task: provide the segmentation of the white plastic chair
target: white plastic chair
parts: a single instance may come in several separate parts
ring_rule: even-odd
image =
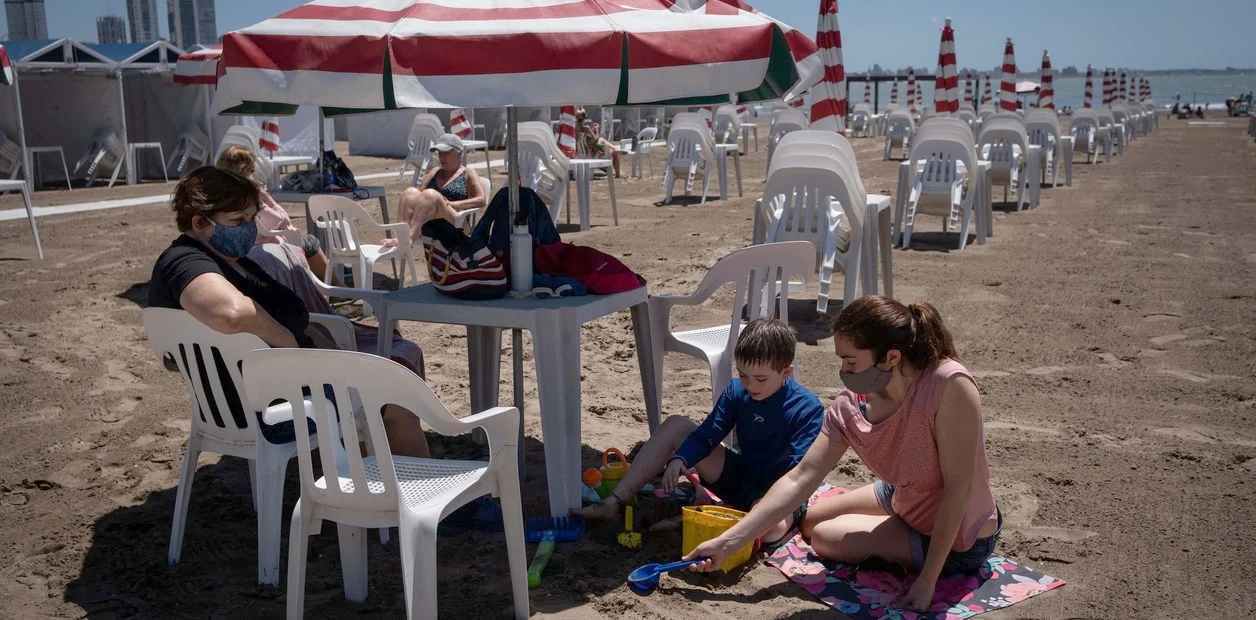
[[[182,310],[148,308],[143,310],[144,329],[151,346],[160,356],[173,358],[192,402],[191,425],[177,489],[168,550],[168,563],[174,566],[180,559],[190,497],[199,453],[210,452],[248,459],[254,506],[257,513],[258,557],[258,583],[278,586],[283,488],[288,461],[296,455],[297,443],[274,444],[261,435],[256,411],[268,426],[293,421],[291,402],[305,402],[301,398],[271,407],[269,399],[254,407],[241,405],[250,402],[241,391],[240,361],[246,353],[268,346],[252,334],[220,334]],[[332,315],[310,314],[310,321],[328,327],[340,348],[355,349],[352,324],[345,318]],[[325,456],[334,472],[343,451],[328,450]],[[310,351],[291,349],[302,354]]]
[[[949,232],[951,227],[959,227],[958,250],[966,248],[969,227],[974,222],[976,193],[971,181],[976,169],[976,157],[972,143],[963,141],[954,133],[944,131],[921,136],[913,147],[908,159],[912,176],[911,190],[905,204],[905,211],[900,219],[902,228],[902,248],[909,248],[916,217],[921,214],[939,215],[943,217],[943,232]],[[915,172],[918,166],[924,167],[920,173]],[[961,173],[960,163],[965,167]]]
[[[373,281],[374,266],[380,259],[395,259],[401,261],[400,274],[394,273],[401,287],[405,287],[411,279],[417,284],[417,271],[408,280],[407,275],[414,271],[414,255],[412,249],[408,223],[402,222],[383,225],[376,223],[361,205],[346,197],[333,195],[316,195],[309,198],[310,216],[328,241],[325,280],[330,283],[336,265],[346,265],[352,270],[355,287],[374,290]],[[381,235],[391,232],[398,243],[390,247],[372,243],[363,243],[363,232]]]
[[[529,617],[525,542],[517,461],[520,415],[514,407],[497,407],[458,420],[450,414],[424,381],[400,364],[373,355],[340,351],[281,349],[263,349],[245,354],[243,375],[249,404],[255,408],[280,398],[292,402],[308,392],[318,433],[312,439],[306,425],[296,425],[296,442],[302,494],[292,511],[288,563],[287,618],[303,617],[309,536],[320,533],[324,520],[337,524],[342,575],[347,600],[364,601],[368,590],[366,528],[398,527],[407,618],[437,618],[438,526],[443,517],[480,496],[500,496],[515,618]],[[413,413],[428,430],[447,435],[463,435],[480,428],[487,434],[489,457],[487,461],[413,458],[392,455],[380,413],[384,405],[396,405]],[[331,454],[340,442],[349,447],[347,468],[338,468]],[[352,416],[364,416],[368,436],[360,437]],[[313,448],[318,447],[323,476],[314,477]],[[324,392],[330,389],[342,413],[337,416]],[[364,456],[356,447],[366,441],[373,456]],[[338,471],[333,483],[327,476]]]
[[[654,349],[654,365],[656,385],[663,386],[663,359],[665,351],[679,352],[704,361],[709,365],[711,374],[712,402],[718,399],[732,377],[733,351],[743,323],[743,306],[749,319],[774,317],[788,322],[788,302],[789,282],[795,278],[806,281],[807,274],[814,271],[816,252],[814,245],[806,241],[790,241],[779,243],[756,245],[736,250],[718,260],[709,270],[694,292],[689,295],[651,295],[649,299],[650,317],[655,344]],[[673,332],[670,323],[672,307],[701,305],[727,283],[736,286],[728,324]]]
[[[568,182],[571,172],[570,160],[558,148],[556,139],[546,123],[538,121],[518,123],[520,176],[521,185],[530,188],[540,196],[547,206],[553,220],[557,221],[559,215],[566,206]]]
[[[997,115],[984,122],[977,145],[978,151],[983,157],[991,162],[991,185],[1003,185],[1005,202],[1009,193],[1014,187],[1016,194],[1018,211],[1027,206],[1036,206],[1036,193],[1032,192],[1032,185],[1037,179],[1031,179],[1028,173],[1031,169],[1028,136],[1024,123],[1017,117]]]
[[[203,164],[209,164],[209,155],[208,138],[203,130],[198,127],[193,126],[182,132],[177,140],[170,158],[166,163],[166,168],[177,176],[181,176],[188,167],[189,162],[197,162]]]
[[[1102,125],[1096,112],[1092,109],[1079,109],[1074,111],[1071,121],[1071,133],[1074,139],[1075,148],[1079,148],[1086,154],[1087,162],[1097,161],[1101,156],[1106,159],[1110,159],[1112,151],[1111,133],[1108,128]]]
[[[806,129],[811,125],[801,111],[793,108],[776,109],[772,114],[768,137],[768,155],[766,166],[770,167],[775,148],[783,136],[791,132]]]
[[[2,132],[0,132],[0,175],[10,180],[16,179],[22,171],[24,165],[23,161],[22,152],[19,144],[11,140]]]
[[[780,145],[762,198],[756,202],[756,209],[763,212],[764,241],[771,242],[802,240],[811,242],[815,248],[813,271],[819,274],[819,289],[816,308],[821,314],[827,311],[832,274],[835,268],[840,268],[844,276],[843,303],[849,304],[859,297],[863,234],[863,214],[867,200],[860,187],[850,181],[848,169],[832,151],[826,153],[818,149],[793,149]]]
[[[700,204],[705,204],[707,198],[711,176],[716,172],[717,165],[714,145],[709,138],[709,132],[696,125],[690,124],[677,125],[675,119],[668,138],[668,156],[663,183],[665,191],[663,203],[670,203],[674,194],[674,186],[676,181],[683,178],[685,196],[692,193],[696,174],[702,174],[703,178],[702,194]]]
[[[1127,138],[1124,125],[1116,122],[1112,109],[1108,106],[1104,106],[1096,109],[1096,114],[1099,120],[1100,126],[1108,129],[1109,137],[1108,144],[1112,150],[1112,155],[1119,156],[1124,153]]]
[[[658,134],[658,128],[653,126],[646,126],[639,131],[636,138],[637,146],[633,149],[631,139],[620,140],[620,153],[630,158],[632,177],[638,178],[642,177],[642,167],[641,163],[643,160],[648,164],[651,178],[655,176],[655,169],[651,153]]]
[[[109,187],[114,185],[125,164],[126,152],[126,147],[111,128],[103,128],[96,131],[93,137],[93,141],[84,154],[77,162],[73,170],[76,176],[82,169],[87,179],[86,186],[90,186],[95,182],[97,175],[101,170],[101,166],[106,166],[111,172]]]
[[[884,159],[889,160],[892,156],[895,148],[901,148],[905,151],[910,150],[912,136],[915,130],[915,122],[908,110],[899,109],[889,113],[886,121]]]
[[[1025,125],[1030,145],[1040,146],[1042,154],[1041,159],[1043,164],[1041,182],[1045,183],[1049,174],[1051,187],[1057,186],[1059,170],[1061,166],[1061,144],[1058,118],[1054,111],[1045,109],[1036,109],[1027,111]]]
[[[717,108],[714,117],[714,138],[717,143],[737,143],[741,132],[741,122],[736,110],[736,106],[730,105],[724,105]]]
[[[429,113],[421,113],[416,115],[412,124],[408,140],[408,154],[402,165],[398,180],[403,180],[407,171],[413,170],[411,185],[415,187],[433,161],[431,146],[445,131],[442,124],[436,115]]]

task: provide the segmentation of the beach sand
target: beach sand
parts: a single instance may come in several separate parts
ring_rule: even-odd
[[[989,618],[1111,618],[1246,617],[1256,612],[1250,567],[1256,562],[1256,341],[1256,148],[1244,133],[1246,122],[1215,117],[1220,127],[1169,120],[1111,164],[1077,164],[1072,188],[1045,189],[1040,210],[996,213],[995,238],[959,253],[921,246],[894,254],[897,297],[936,304],[953,332],[963,361],[979,377],[993,485],[1007,522],[999,552],[1070,583]],[[281,617],[285,593],[256,587],[256,533],[245,462],[204,454],[196,477],[181,563],[167,568],[166,552],[176,481],[189,421],[189,403],[177,375],[164,371],[142,335],[140,308],[154,259],[176,234],[168,208],[155,205],[41,219],[46,261],[36,261],[25,220],[0,223],[0,617]],[[770,567],[755,563],[734,577],[666,577],[659,592],[643,598],[628,592],[623,579],[635,565],[675,558],[680,551],[680,532],[647,534],[641,551],[621,550],[610,525],[593,529],[581,542],[560,545],[531,601],[534,616],[562,618],[825,618],[837,616]],[[592,232],[563,229],[565,239],[616,254],[648,280],[651,292],[688,293],[716,258],[750,242],[753,200],[761,190],[765,151],[744,158],[745,198],[661,207],[658,179],[618,183],[620,227],[612,227],[604,183],[595,183]],[[647,436],[629,317],[625,313],[589,324],[582,335],[584,461],[590,467],[607,447],[629,448]],[[498,618],[511,613],[502,535],[441,528],[438,608],[446,618]],[[312,539],[305,606],[310,617],[396,617],[404,612],[397,546],[370,542],[370,595],[363,605],[343,600],[334,526]],[[456,415],[468,414],[465,331],[406,322],[401,330],[424,347],[433,388]],[[826,399],[839,385],[831,338],[818,338],[814,283],[791,304],[791,319],[811,343],[799,346],[800,380]],[[691,358],[667,356],[664,413],[701,418],[709,408],[708,373]],[[544,466],[535,385],[528,351],[526,511],[545,511]],[[880,140],[856,139],[861,171],[869,192],[892,191],[897,162],[882,162]],[[728,320],[726,290],[709,307],[677,310],[674,325],[693,326]],[[828,479],[848,487],[872,480],[853,454]],[[916,239],[950,244],[938,218],[923,218]],[[469,455],[467,441],[432,440],[439,455]],[[39,195],[38,205],[86,200],[90,192]],[[358,174],[397,166],[397,161],[353,160]],[[294,466],[286,484],[285,515],[300,492]],[[136,195],[125,189],[91,192],[93,198]]]

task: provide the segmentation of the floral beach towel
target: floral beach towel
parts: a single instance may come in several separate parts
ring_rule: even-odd
[[[1047,591],[1063,586],[1065,582],[1022,566],[1007,558],[991,556],[978,575],[957,575],[940,578],[935,589],[934,604],[929,612],[921,613],[891,608],[893,601],[910,586],[911,579],[890,571],[866,568],[822,559],[815,555],[801,536],[797,536],[770,556],[767,561],[791,580],[837,611],[854,620],[874,619],[893,620],[959,620],[1010,606]],[[812,504],[820,498],[847,490],[823,484],[810,500]]]

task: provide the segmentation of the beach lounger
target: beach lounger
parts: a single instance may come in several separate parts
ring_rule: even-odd
[[[294,427],[301,495],[292,511],[287,569],[286,614],[289,619],[303,617],[309,538],[322,532],[324,520],[336,523],[344,596],[355,603],[365,601],[368,593],[367,528],[396,527],[407,618],[437,618],[438,533],[443,519],[467,503],[486,495],[500,498],[504,538],[515,618],[527,618],[529,611],[526,552],[518,467],[520,414],[515,407],[495,407],[460,419],[453,417],[420,376],[394,361],[361,352],[301,349],[264,349],[244,355],[242,374],[250,412],[278,399],[293,400],[308,392],[317,436],[303,423]],[[478,430],[487,435],[487,460],[432,459],[391,455],[380,411],[387,405],[396,405],[416,416],[426,431],[454,437]],[[347,452],[344,467],[333,461],[332,452]],[[481,538],[480,556],[489,552],[490,538]],[[316,477],[313,449],[317,449],[321,475]],[[366,456],[358,446],[363,444],[369,449]]]

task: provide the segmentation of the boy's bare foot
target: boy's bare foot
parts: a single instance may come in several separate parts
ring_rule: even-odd
[[[585,519],[594,520],[611,520],[619,517],[620,500],[612,493],[600,504],[593,504],[582,509],[582,515]]]

